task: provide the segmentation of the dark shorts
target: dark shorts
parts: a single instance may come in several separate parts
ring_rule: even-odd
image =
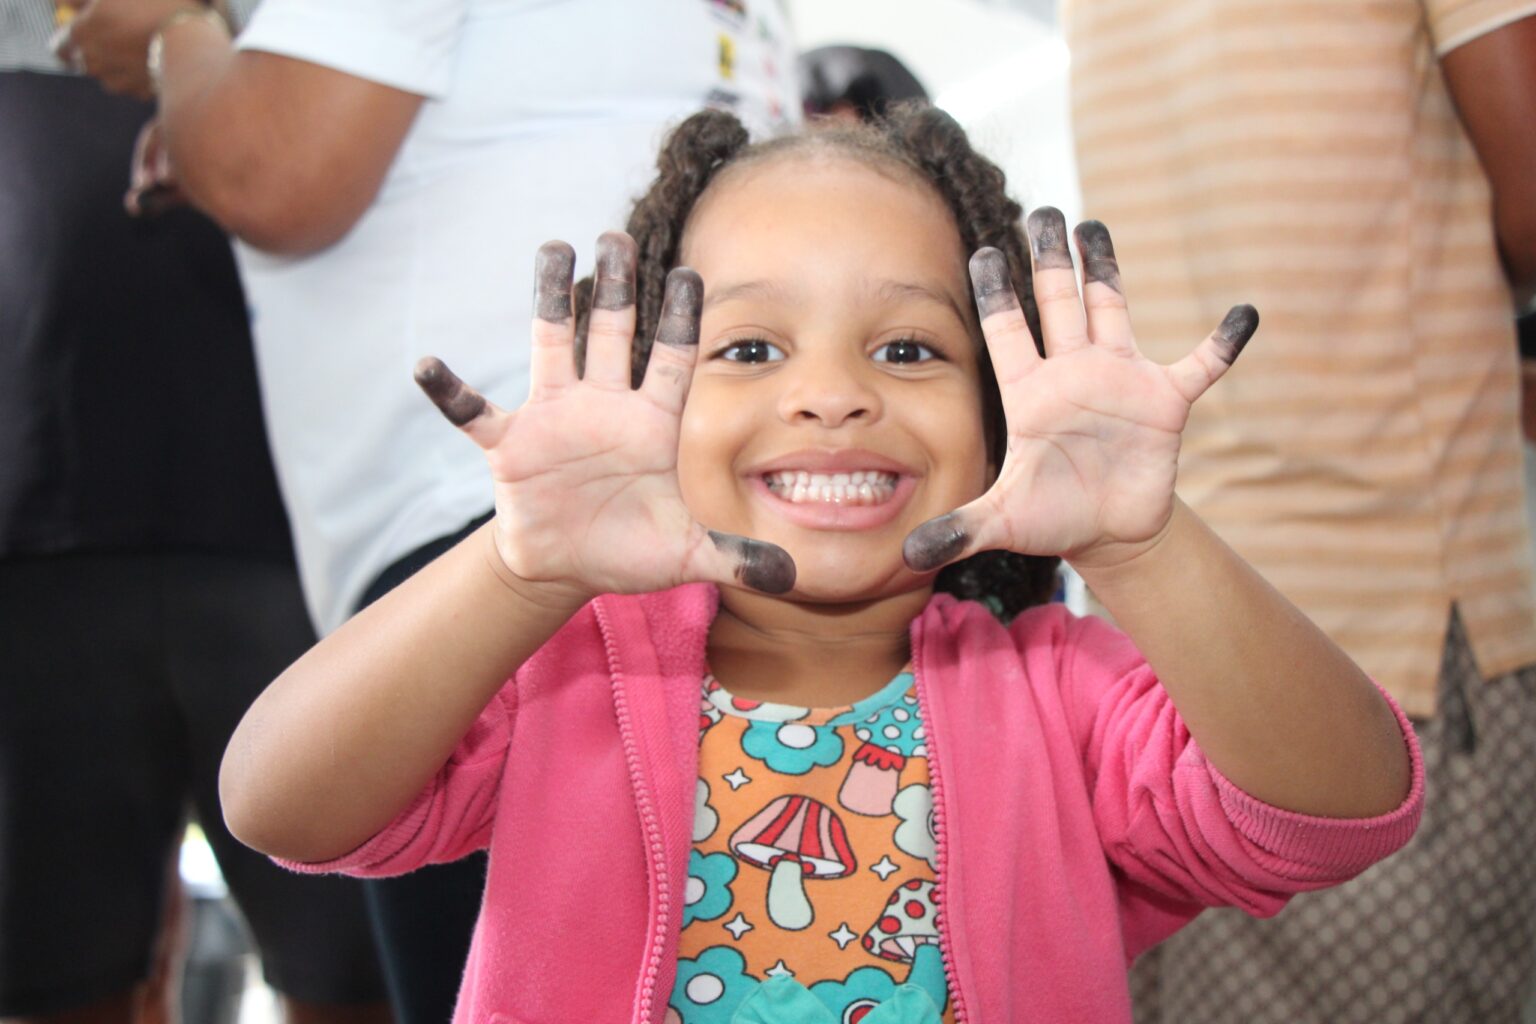
[[[119,993],[146,977],[160,920],[167,864],[189,807],[201,824],[258,946],[269,985],[295,1000],[346,1004],[379,1002],[384,990],[358,884],[350,879],[298,877],[241,845],[224,829],[217,796],[217,771],[228,738],[250,701],[314,641],[293,569],[278,562],[207,555],[72,555],[0,562],[0,1016],[56,1012]]]

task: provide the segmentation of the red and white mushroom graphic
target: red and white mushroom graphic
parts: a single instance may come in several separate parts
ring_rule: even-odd
[[[805,795],[779,796],[735,831],[729,842],[729,848],[742,862],[771,871],[766,898],[768,917],[783,930],[801,930],[811,925],[815,914],[803,888],[806,878],[829,879],[847,876],[858,868],[841,819],[826,805]]]
[[[920,946],[938,942],[937,909],[933,897],[935,883],[930,880],[910,880],[897,888],[889,898],[883,912],[861,940],[865,950],[884,959],[907,963],[912,962]]]

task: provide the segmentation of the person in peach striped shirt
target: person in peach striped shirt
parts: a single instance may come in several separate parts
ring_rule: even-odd
[[[1121,260],[1140,269],[1125,285],[1148,351],[1161,359],[1237,295],[1264,310],[1263,343],[1192,415],[1181,454],[1180,494],[1417,717],[1430,777],[1425,823],[1413,845],[1350,885],[1296,901],[1273,922],[1210,913],[1150,955],[1135,970],[1139,1021],[1518,1021],[1536,963],[1536,613],[1521,472],[1518,368],[1510,292],[1529,297],[1536,274],[1536,4],[1533,0],[1383,0],[1371,4],[1066,0],[1076,137],[1086,214],[1113,224]]]

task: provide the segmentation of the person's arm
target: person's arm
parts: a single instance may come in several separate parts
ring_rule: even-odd
[[[185,0],[95,0],[71,21],[64,45],[111,90],[141,95],[150,88],[145,66],[150,38],[159,30],[162,39],[159,90],[163,140],[181,192],[229,231],[258,248],[281,253],[306,253],[327,247],[343,237],[372,202],[423,101],[422,96],[308,62],[257,51],[235,51],[226,32],[213,19],[177,17],[179,11],[199,9]]]
[[[444,764],[475,718],[506,680],[588,599],[602,593],[647,593],[699,580],[781,593],[794,586],[794,561],[777,546],[705,530],[683,505],[676,479],[678,421],[694,368],[703,288],[696,273],[681,267],[670,273],[646,378],[639,389],[630,388],[636,246],[626,235],[605,235],[600,242],[584,376],[576,377],[571,290],[575,252],[561,242],[544,245],[537,258],[529,400],[514,413],[498,409],[435,360],[422,360],[416,378],[435,404],[486,453],[497,512],[492,522],[356,616],[290,667],[250,708],[231,739],[221,770],[220,793],[230,831],[250,846],[293,861],[324,862],[353,851],[402,811]]]
[[[1210,763],[1249,795],[1281,809],[1319,816],[1368,818],[1394,811],[1410,793],[1412,765],[1407,744],[1392,709],[1366,676],[1307,618],[1219,539],[1174,494],[1180,437],[1192,403],[1224,374],[1258,326],[1252,307],[1238,307],[1189,356],[1168,368],[1148,361],[1136,348],[1109,233],[1095,221],[1077,228],[1085,281],[1081,300],[1060,212],[1044,208],[1029,215],[1035,290],[1046,356],[1041,358],[1012,287],[1006,259],[997,249],[981,250],[971,263],[982,326],[1003,396],[1010,443],[996,482],[978,501],[914,529],[903,549],[909,567],[926,572],[978,551],[1004,549],[1026,554],[1059,554],[1073,565],[1145,656]]]
[[[1488,177],[1493,195],[1495,226],[1503,260],[1518,302],[1523,306],[1536,296],[1536,14],[1488,32],[1442,55],[1441,66],[1454,103]]]

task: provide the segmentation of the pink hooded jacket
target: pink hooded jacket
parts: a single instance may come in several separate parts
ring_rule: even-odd
[[[941,902],[941,948],[956,1020],[968,1024],[1019,1021],[1130,1022],[1126,965],[1208,906],[1233,904],[1259,916],[1275,914],[1293,893],[1342,882],[1402,846],[1415,830],[1422,808],[1423,768],[1411,727],[1394,703],[1413,762],[1412,792],[1393,813],[1369,820],[1320,819],[1278,810],[1243,793],[1206,762],[1153,673],[1127,639],[1097,618],[1076,618],[1058,604],[1031,609],[1005,629],[981,606],[939,595],[911,626],[913,667],[927,727]],[[490,848],[487,889],[455,1017],[456,1024],[661,1023],[674,979],[693,813],[705,640],[719,600],[714,587],[694,585],[640,597],[602,597],[589,604],[527,662],[487,707],[441,771],[408,808],[363,847],[333,862],[288,865],[302,871],[389,876]]]

